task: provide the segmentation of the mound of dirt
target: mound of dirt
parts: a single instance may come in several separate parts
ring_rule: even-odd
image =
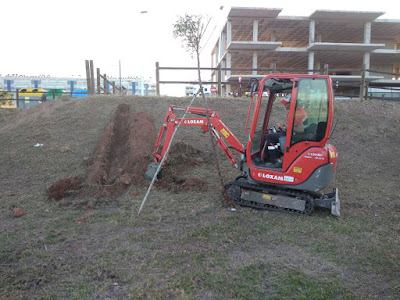
[[[71,177],[58,180],[55,184],[51,185],[47,192],[47,198],[50,199],[55,199],[57,202],[65,197],[80,190],[83,182],[83,178],[79,175],[75,177]]]
[[[198,149],[181,141],[177,141],[171,148],[165,165],[162,170],[160,180],[156,181],[155,186],[163,189],[177,193],[183,190],[191,190],[202,191],[207,184],[203,179],[191,177],[185,178],[187,169],[205,163],[208,159],[204,153]],[[197,182],[197,185],[194,183]]]
[[[205,155],[198,149],[192,146],[181,141],[179,141],[171,147],[168,158],[167,163],[167,168],[169,164],[175,168],[183,169],[188,166],[195,166],[204,163],[206,159]]]
[[[181,189],[183,190],[198,191],[202,191],[207,184],[204,180],[198,177],[190,177],[182,184]]]
[[[96,197],[94,198],[107,197],[116,198],[125,193],[129,186],[133,184],[141,186],[147,184],[143,176],[151,157],[156,137],[156,132],[153,122],[153,117],[146,113],[141,111],[131,114],[130,107],[126,104],[119,104],[113,118],[106,127],[95,148],[91,157],[85,161],[88,166],[88,171],[86,176],[80,176],[62,179],[50,186],[47,193],[48,199],[60,200],[64,197],[73,194],[78,194],[83,197]]]
[[[106,127],[95,148],[92,155],[84,161],[88,167],[86,176],[82,175],[62,179],[56,182],[47,189],[47,200],[54,199],[58,201],[65,197],[73,195],[81,197],[98,198],[106,197],[114,199],[124,194],[131,185],[146,187],[148,183],[143,176],[152,157],[151,156],[156,138],[156,131],[153,124],[154,118],[147,113],[141,111],[131,114],[128,104],[119,104],[113,118]],[[163,189],[176,192],[184,190],[201,190],[206,186],[206,182],[199,178],[185,178],[181,176],[187,167],[191,167],[204,163],[206,159],[202,151],[182,142],[178,142],[171,147],[167,162],[163,169],[164,178],[156,182],[156,186]]]

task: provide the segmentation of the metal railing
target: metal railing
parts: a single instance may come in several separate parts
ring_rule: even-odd
[[[325,64],[323,69],[297,69],[277,68],[276,64],[272,64],[270,68],[224,68],[218,65],[218,67],[208,68],[200,68],[200,71],[211,71],[216,75],[217,81],[206,81],[201,83],[204,85],[210,85],[217,86],[217,91],[219,96],[222,96],[222,85],[239,86],[240,82],[230,81],[222,81],[222,71],[239,72],[263,72],[264,74],[283,73],[288,73],[323,74],[325,75],[338,73],[341,74],[351,74],[358,73],[360,80],[353,85],[359,92],[355,94],[345,93],[337,93],[337,97],[357,98],[362,100],[365,99],[382,99],[400,101],[400,96],[396,91],[392,93],[393,97],[377,97],[374,92],[369,92],[370,84],[367,79],[368,79],[367,73],[372,73],[386,75],[391,75],[395,78],[400,78],[400,73],[388,72],[370,69],[367,69],[364,64],[358,69],[343,68],[329,69],[328,64]],[[198,70],[198,67],[160,67],[159,62],[156,62],[156,95],[160,96],[160,84],[185,84],[198,85],[199,81],[160,81],[160,71],[165,70],[187,71],[190,70]],[[393,81],[393,85],[389,84],[386,86],[381,87],[383,88],[393,88],[396,86],[400,87],[400,81]]]

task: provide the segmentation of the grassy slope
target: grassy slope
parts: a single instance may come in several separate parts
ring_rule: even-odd
[[[127,103],[135,110],[144,110],[154,115],[156,128],[161,126],[168,104],[190,103],[188,99],[115,97],[97,97],[77,100],[58,100],[24,110],[0,110],[0,299],[52,299],[56,298],[99,299],[299,299],[400,298],[399,267],[399,218],[400,206],[398,192],[400,104],[338,102],[336,112],[339,121],[331,141],[339,150],[339,165],[335,186],[339,187],[343,214],[341,218],[332,217],[327,211],[318,210],[310,217],[297,216],[239,208],[235,213],[221,206],[217,176],[213,166],[207,165],[190,169],[182,177],[194,175],[207,179],[208,189],[202,193],[188,192],[173,194],[158,190],[152,192],[140,218],[135,215],[146,191],[140,188],[138,196],[125,195],[116,201],[104,199],[91,210],[83,204],[85,199],[66,200],[56,203],[46,201],[46,188],[58,179],[85,173],[83,158],[89,156],[104,128],[119,103]],[[212,106],[241,141],[245,141],[244,126],[248,100],[210,100]],[[176,138],[194,146],[211,155],[208,135],[204,135],[194,128],[182,128]],[[235,178],[236,171],[220,152],[221,166],[226,181]],[[25,214],[21,219],[12,217],[11,206],[23,207]],[[37,143],[43,143],[44,147],[33,147]]]

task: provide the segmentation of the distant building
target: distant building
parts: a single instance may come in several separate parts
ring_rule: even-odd
[[[197,90],[195,86],[186,86],[185,89],[185,96],[191,96],[196,94]]]
[[[246,71],[222,71],[221,82],[230,82],[223,87],[226,94],[237,88],[240,74],[245,82],[252,77],[261,78],[270,73],[269,71],[259,71],[253,69],[297,69],[299,73],[314,73],[309,70],[323,69],[327,64],[329,73],[336,85],[350,89],[360,85],[361,77],[360,69],[363,64],[369,69],[386,72],[386,74],[374,73],[366,73],[366,80],[371,84],[393,84],[391,73],[400,73],[400,20],[379,19],[384,13],[380,12],[346,11],[335,11],[317,10],[309,16],[280,16],[282,9],[260,8],[232,7],[228,14],[226,22],[212,51],[212,67],[233,68],[246,68],[252,70]],[[211,81],[217,81],[218,72],[213,72]],[[349,69],[358,69],[358,71],[349,71]]]
[[[185,95],[188,96],[192,96],[196,94],[200,88],[200,86],[198,85],[190,85],[185,87]],[[203,87],[204,91],[204,93],[206,96],[210,96],[211,95],[210,88],[208,87]]]
[[[61,89],[65,92],[71,94],[78,90],[87,90],[87,82],[85,78],[65,77],[61,78],[47,76],[39,77],[31,77],[15,74],[11,76],[0,77],[0,89],[6,91],[15,92],[16,89],[41,89],[45,90],[56,89]],[[151,95],[155,95],[155,84],[151,83],[150,79],[140,78],[124,78],[121,80],[123,88],[125,86],[128,95],[140,95],[144,96]],[[115,81],[117,88],[119,85],[119,79],[110,79],[110,81]],[[112,93],[112,86],[109,84],[107,88]]]

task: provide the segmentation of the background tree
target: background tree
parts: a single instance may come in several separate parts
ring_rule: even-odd
[[[14,107],[12,100],[0,100],[0,107]],[[0,90],[0,99],[12,99],[12,94],[6,91],[4,91]]]
[[[206,111],[206,114],[208,122],[208,129],[210,136],[213,152],[216,169],[219,177],[223,196],[226,204],[232,204],[226,194],[224,183],[219,165],[216,148],[216,144],[211,127],[208,103],[207,99],[205,96],[201,76],[200,51],[201,53],[201,42],[206,32],[211,19],[211,18],[200,15],[193,15],[185,14],[184,16],[180,16],[174,25],[173,34],[174,38],[182,38],[183,46],[191,55],[192,59],[195,54],[197,61],[198,77],[201,93]]]

